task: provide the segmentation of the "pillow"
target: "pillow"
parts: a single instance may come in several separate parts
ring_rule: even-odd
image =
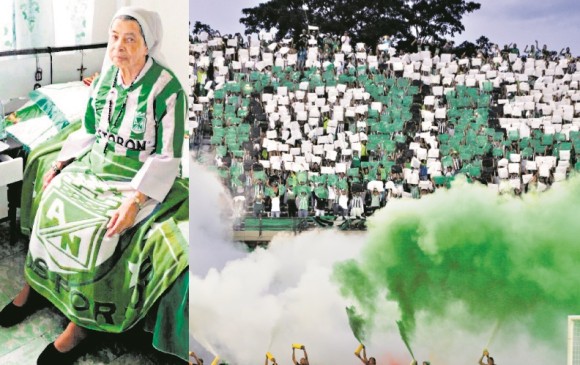
[[[60,130],[72,122],[83,118],[89,98],[90,88],[81,81],[58,84],[54,84],[42,87],[29,93],[30,99],[52,120],[56,127]]]
[[[12,119],[12,115],[7,118],[8,125],[14,124],[31,119],[39,117],[44,115],[44,113],[36,104],[29,100],[17,110],[14,112],[14,116]]]
[[[15,112],[17,122],[7,127],[7,132],[14,138],[23,144],[25,150],[30,151],[40,144],[57,134],[67,126],[82,119],[84,115],[89,96],[90,88],[80,81],[44,86],[29,93],[30,101]]]
[[[48,116],[43,114],[42,116],[19,122],[6,128],[7,132],[22,144],[24,149],[29,152],[42,143],[48,140],[59,133],[62,129],[57,129],[52,120]]]

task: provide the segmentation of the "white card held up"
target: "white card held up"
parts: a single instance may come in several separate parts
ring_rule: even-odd
[[[506,168],[498,168],[498,177],[501,179],[507,179],[509,176],[508,169]]]
[[[324,147],[325,152],[334,151],[335,151],[334,145],[331,143],[327,143],[329,144],[325,144]]]
[[[325,166],[321,167],[321,174],[334,174],[335,172],[333,167],[332,167]]]
[[[322,145],[314,145],[312,149],[312,153],[316,155],[323,155],[324,153],[324,146]]]
[[[409,184],[414,185],[418,185],[419,181],[419,175],[418,171],[412,171],[407,180]]]
[[[337,156],[337,152],[333,150],[334,151],[327,151],[326,158],[331,161],[336,161]]]
[[[511,174],[519,174],[520,172],[520,163],[509,163],[508,168],[508,172]]]
[[[415,157],[413,157],[411,161],[411,166],[415,169],[419,169],[421,164],[419,160]]]
[[[428,158],[432,158],[436,159],[439,158],[439,150],[434,148],[430,149],[429,148],[428,154]]]
[[[270,168],[271,164],[270,166],[270,161],[266,160],[260,160],[259,163],[265,168]]]
[[[282,160],[285,162],[292,162],[294,160],[294,156],[290,154],[286,153],[285,152],[282,156]]]
[[[420,160],[426,160],[427,158],[427,149],[422,148],[418,148],[420,149],[417,149],[417,158]]]
[[[543,164],[539,166],[539,174],[541,177],[545,177],[549,178],[551,174],[550,167],[550,166],[546,164]]]

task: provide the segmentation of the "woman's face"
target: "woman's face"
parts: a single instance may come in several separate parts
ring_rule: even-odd
[[[114,65],[120,68],[132,68],[143,64],[148,51],[138,23],[132,20],[115,19],[109,32],[108,54]]]

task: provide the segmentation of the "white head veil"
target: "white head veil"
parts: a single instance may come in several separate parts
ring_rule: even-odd
[[[161,19],[158,13],[153,11],[149,11],[142,8],[130,6],[132,7],[121,7],[114,15],[109,28],[111,28],[115,19],[121,16],[129,16],[134,18],[139,24],[143,32],[145,42],[148,49],[148,55],[158,63],[165,67],[168,67],[164,57],[161,51],[161,47],[163,34]],[[107,51],[103,64],[102,71],[105,71],[112,66],[112,60],[110,59]]]

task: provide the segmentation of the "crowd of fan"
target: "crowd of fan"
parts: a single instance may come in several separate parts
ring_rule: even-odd
[[[568,48],[558,53],[533,45],[520,54],[516,45],[506,45],[502,51],[497,45],[481,48],[476,57],[462,58],[443,50],[434,54],[420,48],[414,53],[398,53],[390,36],[382,37],[374,49],[361,44],[352,44],[347,33],[341,37],[321,36],[314,30],[305,31],[297,45],[289,38],[275,43],[269,33],[245,40],[239,35],[192,38],[190,50],[191,84],[190,112],[198,149],[213,156],[211,161],[239,204],[251,207],[256,216],[267,214],[273,217],[319,215],[366,216],[392,199],[417,198],[448,186],[458,173],[473,181],[478,181],[501,193],[519,194],[531,191],[543,191],[566,179],[578,167],[576,151],[580,152],[580,90],[580,74]]]

